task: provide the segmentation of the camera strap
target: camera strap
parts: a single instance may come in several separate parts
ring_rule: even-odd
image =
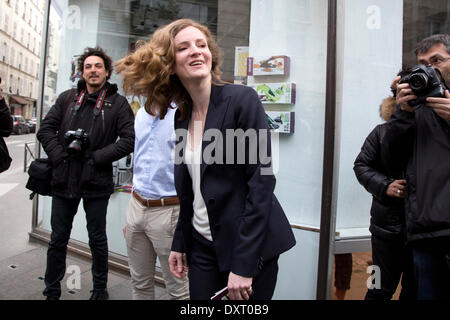
[[[98,116],[99,115],[103,105],[105,98],[107,90],[106,87],[104,90],[103,88],[98,96],[95,107],[94,112],[94,116]]]
[[[82,90],[80,94],[77,99],[76,103],[73,110],[75,116],[76,113],[80,108],[83,102],[86,92],[86,90]]]
[[[86,90],[82,90],[78,97],[74,106],[74,107],[71,108],[71,114],[70,119],[67,125],[66,124],[66,129],[65,131],[71,126],[73,119],[77,113],[80,108],[82,103],[84,99]],[[66,102],[67,104],[67,100],[66,98]]]
[[[107,89],[105,88],[103,89],[102,89],[98,96],[96,103],[94,107],[94,115],[97,116],[101,111],[106,95]],[[78,98],[73,110],[75,115],[76,113],[80,108],[84,100],[86,94],[86,90],[82,90]]]
[[[93,124],[95,119],[100,113],[106,96],[107,88],[103,88],[100,92],[97,98],[96,104],[94,106],[93,114],[92,123],[90,127],[89,133],[91,133]],[[86,95],[86,90],[82,90],[80,93],[74,106],[72,109],[72,114],[69,123],[68,127],[69,129],[73,119],[76,115],[79,109],[80,109]]]

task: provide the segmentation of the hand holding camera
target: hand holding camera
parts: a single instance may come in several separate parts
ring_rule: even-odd
[[[414,107],[428,102],[427,98],[431,97],[444,98],[445,96],[445,92],[444,81],[439,69],[419,64],[411,69],[403,73],[402,77],[398,76],[394,81],[392,85],[396,85],[397,91],[396,102],[401,105],[402,110],[412,112]]]
[[[402,110],[410,112],[413,112],[413,108],[407,103],[411,100],[417,99],[417,96],[415,96],[412,90],[411,88],[410,90],[409,84],[405,83],[399,84],[400,79],[401,81],[401,76],[397,76],[391,85],[391,88],[396,90],[396,94],[395,96],[396,100],[396,104],[399,105]]]
[[[442,118],[448,121],[450,121],[450,94],[449,90],[445,90],[445,97],[443,98],[430,97],[426,99],[427,103],[426,105],[434,109],[437,114]]]

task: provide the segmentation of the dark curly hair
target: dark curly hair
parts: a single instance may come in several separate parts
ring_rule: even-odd
[[[416,55],[425,53],[433,46],[439,44],[443,44],[448,54],[450,54],[450,35],[448,34],[436,34],[426,38],[419,42],[414,52],[415,52]]]
[[[106,79],[108,81],[111,76],[113,71],[113,67],[112,60],[106,53],[103,49],[98,46],[94,47],[96,48],[91,48],[89,47],[85,48],[85,50],[82,55],[79,56],[77,60],[77,68],[81,75],[82,74],[84,69],[84,60],[90,56],[97,56],[101,58],[103,60],[104,64],[105,70],[108,71],[108,75]]]

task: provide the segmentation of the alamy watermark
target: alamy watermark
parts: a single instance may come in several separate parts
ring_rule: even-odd
[[[75,29],[77,30],[81,29],[81,9],[79,6],[75,5],[69,5],[67,11],[66,22],[65,24],[68,29]]]
[[[366,12],[368,16],[366,21],[366,25],[368,29],[375,30],[381,29],[381,10],[379,6],[375,5],[371,5],[367,7]]]
[[[217,164],[236,165],[260,165],[260,175],[268,175],[277,174],[279,167],[279,134],[268,129],[255,129],[251,128],[246,130],[240,129],[226,129],[224,135],[222,131],[212,128],[204,131],[202,134],[201,144],[206,143],[199,158],[194,158],[186,157],[186,150],[189,146],[188,140],[190,136],[187,129],[177,129],[175,132],[177,139],[173,159],[175,164],[199,164],[204,163],[208,165]],[[200,121],[194,121],[193,140],[196,141],[196,132],[201,132]],[[194,149],[203,147],[199,144]]]
[[[66,285],[69,290],[80,290],[81,288],[81,268],[77,265],[69,265],[66,270],[66,274],[68,274],[69,275],[66,281]]]
[[[376,265],[372,265],[367,267],[366,273],[370,274],[370,275],[366,282],[367,288],[370,290],[377,289],[381,289],[381,274],[380,267]]]

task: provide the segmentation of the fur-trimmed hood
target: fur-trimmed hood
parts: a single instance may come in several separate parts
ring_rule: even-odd
[[[394,97],[390,96],[390,97],[385,98],[382,102],[380,106],[380,115],[383,120],[388,121],[389,121],[391,117],[395,110],[396,106],[396,102]]]

